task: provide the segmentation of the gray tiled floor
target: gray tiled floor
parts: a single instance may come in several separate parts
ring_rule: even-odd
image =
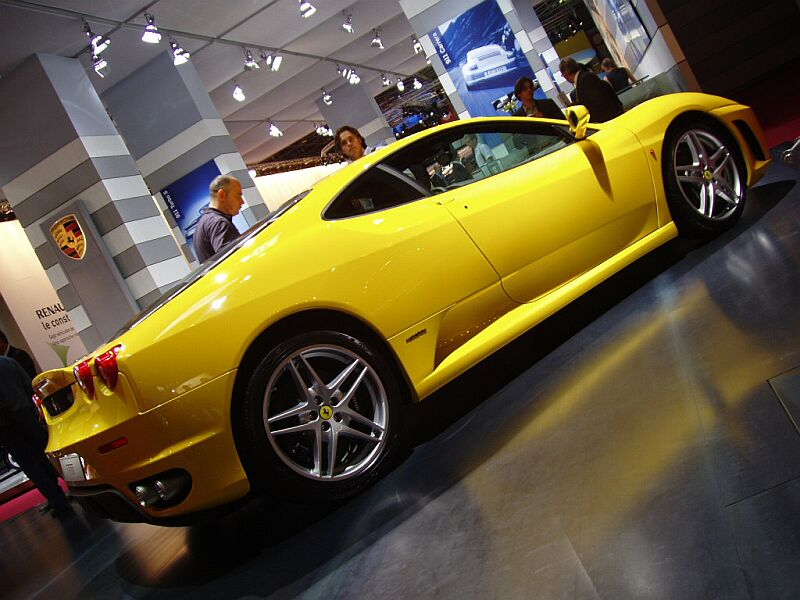
[[[752,194],[741,225],[706,245],[676,241],[650,255],[465,375],[408,414],[417,444],[413,454],[377,486],[352,501],[327,511],[254,502],[213,526],[171,529],[93,521],[85,515],[63,525],[33,511],[0,526],[0,573],[5,597],[102,598],[603,598],[724,599],[800,598],[800,437],[774,391],[792,380],[778,378],[800,365],[800,171],[777,164]]]

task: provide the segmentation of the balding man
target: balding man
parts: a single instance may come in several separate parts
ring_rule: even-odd
[[[203,263],[229,243],[239,237],[240,233],[232,221],[232,217],[238,214],[244,203],[242,196],[242,185],[236,177],[229,175],[220,175],[214,179],[210,185],[210,203],[200,218],[195,229],[193,244],[198,260]]]

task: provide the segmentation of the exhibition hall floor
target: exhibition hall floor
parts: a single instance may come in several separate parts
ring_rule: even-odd
[[[750,195],[743,219],[733,230],[706,244],[675,241],[643,259],[408,412],[415,451],[381,482],[356,499],[329,509],[251,502],[217,523],[183,529],[119,524],[94,519],[77,508],[77,517],[61,522],[33,509],[0,525],[0,577],[3,598],[326,598],[408,598],[732,599],[800,598],[800,408],[800,169],[776,163]]]

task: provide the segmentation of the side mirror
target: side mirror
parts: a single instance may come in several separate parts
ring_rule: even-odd
[[[570,130],[576,139],[580,140],[586,138],[586,129],[590,119],[590,115],[588,109],[582,105],[574,105],[576,106],[567,107],[566,112],[567,120],[570,126]]]

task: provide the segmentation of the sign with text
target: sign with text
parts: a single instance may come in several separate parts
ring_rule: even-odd
[[[535,80],[535,76],[509,24],[495,0],[486,0],[439,26],[428,34],[455,87],[471,116],[499,116],[498,110],[494,108],[493,102],[499,97],[513,91],[515,83],[523,75]]]
[[[86,348],[77,333],[67,312],[59,299],[18,221],[0,222],[0,291],[7,306],[40,368],[45,370],[66,366],[86,354]]]

